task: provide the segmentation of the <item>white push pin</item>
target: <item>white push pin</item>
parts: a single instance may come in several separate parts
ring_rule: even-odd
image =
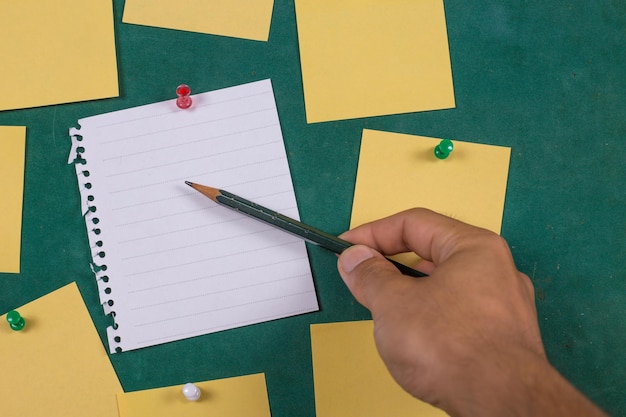
[[[195,401],[199,399],[200,397],[201,392],[199,388],[195,385],[192,383],[187,383],[183,386],[182,391],[184,396],[190,401]]]

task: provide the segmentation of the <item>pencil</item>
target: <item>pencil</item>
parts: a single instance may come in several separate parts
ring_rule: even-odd
[[[219,204],[245,214],[258,220],[296,236],[304,240],[322,247],[337,254],[341,253],[353,244],[338,237],[308,225],[226,191],[207,186],[185,181],[187,185]],[[425,277],[427,275],[389,258],[386,258],[396,266],[399,271],[406,275],[417,277]]]

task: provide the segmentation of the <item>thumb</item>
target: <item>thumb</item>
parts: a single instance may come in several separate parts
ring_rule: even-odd
[[[384,293],[383,287],[387,286],[398,279],[402,279],[406,278],[383,255],[371,248],[363,245],[354,245],[345,250],[339,255],[338,262],[338,270],[343,280],[350,291],[359,302],[367,308],[371,310],[375,299]]]

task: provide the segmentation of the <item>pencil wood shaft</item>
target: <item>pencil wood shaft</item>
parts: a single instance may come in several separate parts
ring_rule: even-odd
[[[245,214],[258,220],[296,236],[307,241],[320,246],[337,254],[341,253],[353,244],[338,237],[279,213],[275,211],[250,201],[224,190],[193,183],[187,181],[185,183],[217,203]],[[388,258],[403,274],[416,277],[423,277],[427,275]]]
[[[224,190],[220,190],[220,194],[216,196],[217,202],[241,212],[299,237],[305,240],[323,247],[336,253],[340,253],[352,244],[337,237],[308,225],[294,219],[235,195]]]

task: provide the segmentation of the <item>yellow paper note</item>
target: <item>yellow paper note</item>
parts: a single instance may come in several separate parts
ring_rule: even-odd
[[[0,392],[0,401],[3,415],[27,417],[83,417],[87,416],[118,417],[116,396],[122,389],[81,297],[76,284],[72,283],[17,309],[27,323],[21,331],[11,331],[6,321],[6,314],[0,318],[0,384],[3,388]]]
[[[446,413],[412,397],[401,388],[392,378],[377,352],[373,337],[373,323],[369,321],[349,322],[311,325],[311,333],[316,412],[316,417],[378,417],[399,416],[446,417]]]
[[[468,223],[499,233],[501,228],[510,156],[510,148],[458,141],[453,139],[454,150],[446,160],[438,160],[432,152],[442,139],[370,130],[363,130],[350,228],[414,207],[425,207]],[[404,256],[403,262],[415,261]]]
[[[295,0],[307,122],[308,123],[439,109],[453,108],[455,104],[443,0]]]
[[[274,0],[189,0],[182,2],[175,0],[127,0],[124,9],[123,22],[128,23],[182,30],[262,41],[268,40]]]
[[[196,401],[188,401],[182,393],[182,385],[118,394],[118,401],[120,417],[170,417],[174,416],[197,417],[215,416],[224,417],[270,417],[269,405],[264,374],[255,374],[246,376],[194,383],[201,391],[200,399]]]
[[[25,139],[26,127],[16,126],[0,126],[0,197],[0,253],[0,272],[15,273],[20,273],[20,258],[23,191],[24,177]]]
[[[107,0],[73,0],[39,1],[21,1],[2,1],[0,17],[0,55],[2,62],[0,69],[0,90],[7,92],[0,99],[0,110],[25,108],[118,96],[118,84],[113,25],[112,2]]]

